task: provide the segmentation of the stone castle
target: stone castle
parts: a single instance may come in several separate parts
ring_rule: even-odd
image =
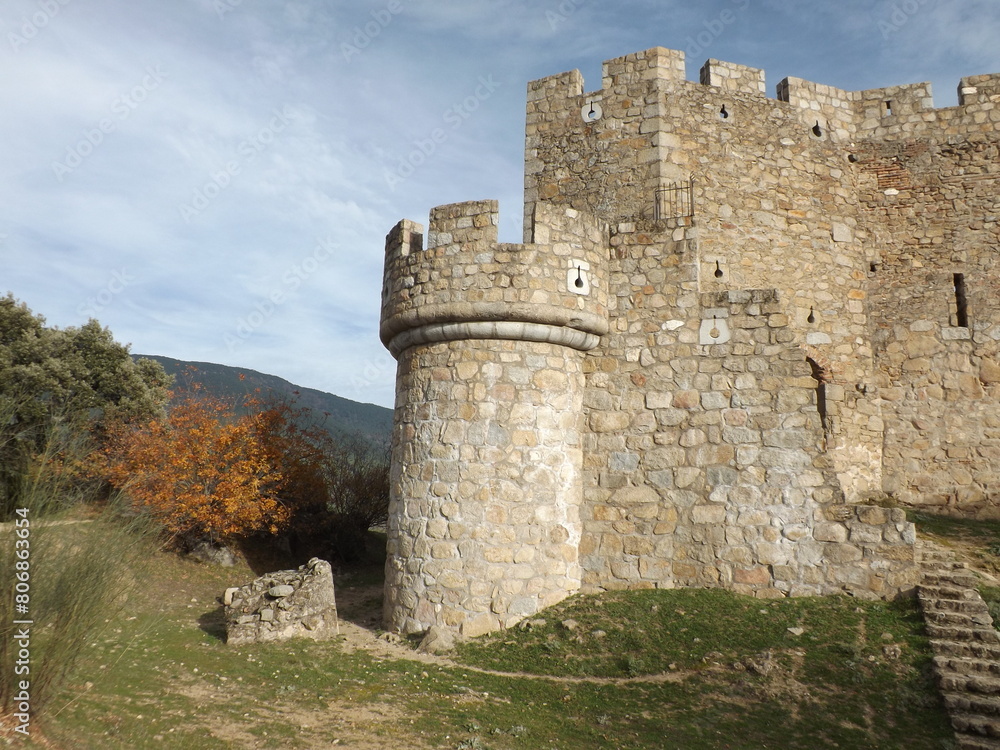
[[[380,337],[398,361],[385,608],[386,627],[407,634],[442,625],[470,636],[510,626],[573,593],[628,587],[716,586],[765,598],[829,593],[889,597],[911,590],[917,579],[913,528],[899,509],[867,504],[878,497],[954,513],[997,514],[1000,506],[1000,74],[964,78],[956,107],[934,109],[927,83],[853,92],[786,77],[768,99],[762,70],[709,59],[697,83],[686,80],[683,52],[657,48],[605,62],[602,89],[587,94],[578,70],[529,83],[526,127],[524,244],[498,244],[498,206],[491,200],[433,208],[428,228],[402,220],[387,237]]]

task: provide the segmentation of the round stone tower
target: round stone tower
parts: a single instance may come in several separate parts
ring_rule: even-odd
[[[538,205],[532,218],[533,244],[497,244],[497,202],[481,201],[438,207],[431,214],[426,250],[421,225],[402,220],[387,237],[380,336],[398,362],[384,616],[388,629],[409,635],[439,624],[472,635],[509,626],[578,590],[582,576],[579,559],[584,372],[584,352],[595,347],[608,328],[607,231],[595,220],[570,208]]]

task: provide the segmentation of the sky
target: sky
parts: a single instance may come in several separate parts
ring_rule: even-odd
[[[602,61],[657,46],[685,50],[689,80],[709,57],[765,69],[770,97],[781,78],[793,76],[854,91],[931,80],[937,107],[954,106],[960,77],[1000,71],[1000,1],[990,0],[286,0],[2,0],[0,15],[0,295],[9,292],[60,329],[97,319],[134,352],[254,369],[361,402],[392,406],[395,363],[377,339],[384,237],[402,217],[425,223],[433,206],[467,200],[500,199],[501,242],[521,241],[525,89],[528,81],[580,68],[588,91],[599,89]]]

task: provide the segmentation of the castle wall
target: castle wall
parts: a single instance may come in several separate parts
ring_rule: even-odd
[[[663,152],[669,146],[660,135],[661,95],[671,83],[684,80],[684,53],[659,48],[604,62],[602,89],[587,94],[583,90],[584,82],[578,71],[529,82],[527,97],[525,164],[525,231],[527,240],[535,204],[542,202],[571,206],[607,220],[625,215],[652,216],[653,196],[663,180]],[[592,122],[584,118],[593,109],[595,118]]]
[[[954,382],[987,364],[982,396],[959,398],[966,415],[957,431],[940,420],[917,442],[955,446],[961,469],[943,471],[940,480],[927,481],[942,465],[920,471],[920,480],[908,487],[899,475],[913,476],[913,461],[924,454],[906,445],[914,433],[908,408],[897,418],[895,390],[883,400],[877,384],[890,382],[926,397],[926,378],[914,373],[912,362],[900,380],[901,363],[875,359],[874,341],[884,347],[901,314],[897,302],[927,297],[950,308],[908,321],[955,319],[953,274],[964,272],[969,304],[977,306],[976,326],[993,321],[995,268],[972,258],[994,257],[997,245],[995,184],[997,124],[1000,120],[1000,74],[963,78],[959,106],[935,110],[928,82],[852,92],[791,77],[778,83],[776,100],[765,97],[764,71],[709,59],[695,84],[681,76],[682,53],[655,49],[606,62],[603,90],[585,94],[578,73],[530,83],[527,137],[526,198],[586,208],[612,223],[657,217],[657,190],[693,181],[691,215],[671,216],[660,209],[661,226],[694,229],[698,290],[778,289],[789,323],[788,332],[816,365],[825,385],[827,450],[847,499],[860,502],[884,489],[904,500],[973,508],[997,504],[991,493],[994,429],[989,412],[997,402],[989,387],[995,349],[985,342],[968,356],[933,364],[932,381],[948,370]],[[914,264],[904,257],[900,275],[890,276],[893,253],[882,248],[912,242],[929,251]],[[602,103],[603,117],[586,124],[577,111],[590,100]],[[947,448],[932,453],[948,464]],[[866,155],[873,145],[883,148],[878,155]],[[884,446],[891,445],[893,456],[883,457]],[[626,77],[612,80],[610,68]],[[941,414],[956,407],[934,406]],[[910,185],[917,178],[932,187]],[[979,394],[967,382],[964,393]],[[988,327],[980,335],[994,341]]]
[[[896,141],[867,142],[858,151],[865,221],[871,226],[880,258],[870,274],[872,286],[872,339],[876,348],[885,423],[885,489],[905,502],[953,512],[996,516],[1000,511],[1000,349],[1000,285],[997,249],[1000,245],[1000,134],[980,135],[980,115],[1000,123],[1000,107],[986,102],[944,112],[937,122],[917,121]],[[957,140],[956,129],[970,131],[962,140]]]
[[[782,338],[800,347],[821,368],[828,395],[841,396],[828,412],[826,422],[827,449],[847,498],[855,502],[881,486],[881,437],[878,404],[860,393],[856,387],[872,380],[872,351],[866,340],[866,234],[859,225],[855,177],[846,158],[843,139],[849,137],[843,121],[835,126],[834,114],[842,115],[850,98],[833,88],[785,80],[782,87],[793,100],[788,103],[767,98],[758,91],[731,92],[708,85],[684,84],[669,98],[664,127],[678,143],[666,158],[695,179],[694,201],[697,232],[699,288],[705,291],[776,289],[788,324]],[[820,122],[819,136],[813,129]]]
[[[612,228],[611,331],[587,357],[585,405],[583,535],[580,548],[584,590],[630,587],[719,586],[765,598],[849,590],[860,595],[900,591],[913,584],[912,528],[901,515],[846,506],[825,446],[826,436],[818,405],[819,385],[804,349],[798,346],[777,290],[699,292],[695,227],[662,232],[653,224],[631,223]],[[884,552],[891,548],[893,559],[886,563]]]
[[[701,70],[701,83],[687,82],[678,71],[683,53],[657,49],[605,62],[604,89],[584,95],[579,77],[563,75],[530,83],[527,133],[526,198],[588,209],[613,223],[655,218],[658,191],[693,180],[691,216],[671,216],[660,191],[660,227],[697,229],[690,236],[696,260],[695,288],[705,291],[777,289],[790,323],[784,335],[804,349],[821,368],[831,395],[839,396],[826,421],[827,445],[843,488],[852,501],[881,489],[882,431],[878,400],[865,394],[874,376],[866,310],[868,254],[866,230],[860,225],[855,173],[847,159],[847,146],[854,132],[855,94],[796,79],[786,79],[779,85],[779,100],[766,98],[763,71],[710,59]],[[585,123],[579,111],[589,101],[600,101],[604,112],[595,122]],[[610,77],[609,70],[622,71],[619,78]]]
[[[579,71],[530,82],[526,126],[524,244],[498,243],[496,202],[478,201],[435,208],[428,229],[404,220],[387,236],[381,338],[399,362],[386,587],[386,623],[408,634],[439,624],[473,634],[508,626],[573,592],[628,587],[720,586],[762,598],[847,591],[858,596],[896,596],[915,585],[914,529],[902,512],[862,504],[883,490],[912,504],[996,514],[1000,476],[1000,283],[997,276],[1000,74],[962,79],[959,106],[934,110],[929,83],[852,92],[795,78],[784,78],[771,100],[760,69],[709,59],[696,83],[684,79],[684,53],[657,48],[605,62],[601,89],[586,93]]]

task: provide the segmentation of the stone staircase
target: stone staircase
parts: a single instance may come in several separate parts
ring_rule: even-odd
[[[1000,750],[1000,635],[994,627],[986,605],[976,590],[977,580],[964,563],[957,562],[952,553],[922,540],[918,545],[918,554],[923,572],[918,594],[934,653],[934,664],[941,692],[956,734],[956,746],[964,750]]]

